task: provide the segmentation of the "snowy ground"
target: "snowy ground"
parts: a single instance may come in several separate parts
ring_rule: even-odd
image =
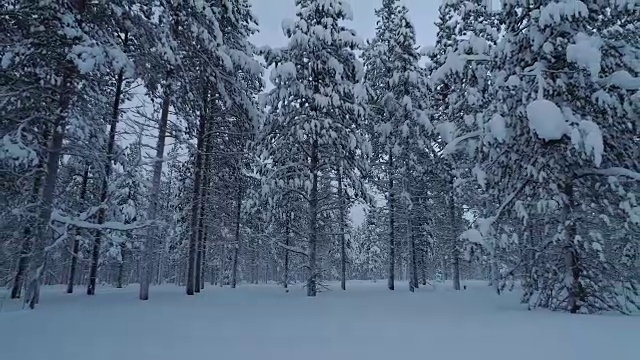
[[[454,292],[444,285],[410,294],[405,283],[394,292],[386,291],[385,282],[350,282],[347,293],[336,289],[308,299],[299,285],[286,295],[280,287],[244,285],[236,289],[209,287],[193,298],[184,295],[183,289],[171,286],[153,288],[150,302],[137,301],[137,286],[121,289],[99,289],[97,296],[90,298],[82,294],[65,295],[60,287],[45,288],[40,307],[34,311],[20,310],[17,303],[5,300],[0,311],[0,358],[14,360],[130,360],[172,360],[205,359],[236,360],[270,359],[339,360],[415,359],[532,360],[636,360],[640,359],[640,316],[628,317],[615,315],[585,316],[526,310],[519,306],[516,293],[497,297],[482,283],[470,283],[466,291]]]

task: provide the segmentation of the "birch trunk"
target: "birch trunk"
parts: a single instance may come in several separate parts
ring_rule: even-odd
[[[156,147],[156,152],[153,167],[153,172],[151,188],[151,194],[148,215],[148,220],[152,221],[156,219],[161,181],[165,143],[171,99],[171,89],[169,83],[171,75],[167,74],[167,84],[165,84],[160,120],[158,130],[158,135]],[[154,227],[150,227],[147,232],[144,242],[142,257],[140,260],[140,277],[139,300],[148,300],[150,283],[152,275],[152,259],[154,251]]]

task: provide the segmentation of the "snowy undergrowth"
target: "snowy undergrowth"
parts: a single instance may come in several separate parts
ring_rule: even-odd
[[[517,305],[518,294],[511,293],[498,297],[483,283],[466,283],[468,290],[455,292],[443,284],[411,294],[402,283],[394,293],[385,289],[385,282],[350,282],[347,292],[340,292],[337,284],[332,285],[333,290],[312,298],[306,297],[303,289],[296,284],[288,294],[274,285],[255,286],[245,285],[235,289],[207,287],[200,296],[190,297],[183,294],[184,289],[172,286],[154,287],[150,302],[137,301],[137,286],[120,289],[100,289],[97,296],[89,298],[83,294],[65,295],[59,286],[44,289],[42,304],[36,311],[19,311],[18,303],[5,301],[0,317],[0,353],[2,358],[19,360],[132,359],[172,360],[179,359],[212,358],[229,360],[242,359],[364,359],[371,360],[403,357],[443,359],[537,360],[541,359],[622,360],[640,359],[640,349],[635,343],[640,325],[640,318],[615,315],[579,316],[543,311],[529,311]]]

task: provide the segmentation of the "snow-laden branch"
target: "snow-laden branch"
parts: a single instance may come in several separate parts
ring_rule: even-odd
[[[482,132],[480,130],[472,132],[471,132],[458,137],[452,140],[446,145],[442,151],[445,155],[451,154],[455,152],[457,148],[458,144],[469,139],[481,136]]]
[[[581,170],[577,172],[578,176],[599,175],[606,176],[625,177],[633,180],[640,181],[640,173],[633,171],[629,169],[618,167],[612,167],[614,168],[600,169],[593,169]]]
[[[274,241],[275,244],[284,249],[304,256],[308,257],[309,255],[305,250],[298,247],[296,247],[284,244],[282,242],[278,241]]]
[[[76,226],[74,227],[89,229],[106,230],[129,231],[139,229],[150,226],[153,222],[151,221],[146,221],[138,222],[130,224],[125,224],[121,222],[115,222],[111,221],[102,223],[103,224],[92,223],[82,219],[83,218],[76,219],[66,216],[64,216],[57,212],[53,212],[51,218],[51,220],[63,223],[67,225]]]

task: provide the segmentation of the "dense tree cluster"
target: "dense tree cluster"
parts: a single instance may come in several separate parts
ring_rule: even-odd
[[[80,284],[93,296],[102,284],[120,287],[140,283],[140,300],[149,300],[150,284],[174,283],[184,286],[188,296],[200,292],[208,282],[222,286],[274,281],[285,287],[300,282],[313,297],[335,279],[345,291],[348,279],[386,279],[390,291],[399,280],[408,280],[410,290],[449,278],[457,291],[465,279],[487,279],[497,292],[517,288],[527,305],[574,312],[632,311],[640,306],[640,6],[638,1],[504,0],[500,9],[491,9],[486,0],[444,0],[439,9],[437,43],[420,51],[408,9],[398,0],[383,0],[375,13],[378,19],[374,38],[363,41],[349,25],[354,16],[346,0],[295,0],[296,18],[282,22],[287,44],[281,48],[257,48],[248,40],[258,27],[249,0],[189,0],[47,1],[7,0],[0,7],[0,281],[13,298],[22,298],[32,308],[38,304],[41,284],[66,284],[69,294]],[[354,207],[366,208],[363,224],[352,224],[349,214]],[[267,71],[273,87],[266,91],[263,76]]]

